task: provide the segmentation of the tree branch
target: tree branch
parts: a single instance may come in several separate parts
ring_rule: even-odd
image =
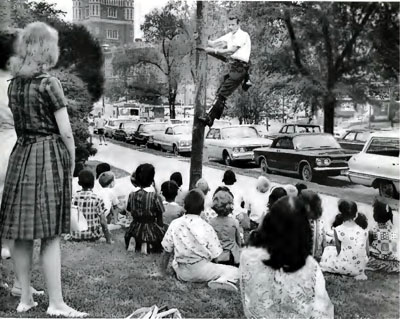
[[[285,11],[284,16],[284,20],[288,30],[289,36],[291,41],[291,45],[294,53],[294,61],[301,74],[306,76],[310,75],[309,73],[304,67],[301,61],[301,56],[300,49],[294,30],[291,20],[290,15],[288,11]]]
[[[364,17],[361,22],[357,27],[355,32],[352,37],[347,43],[341,54],[340,54],[336,60],[334,69],[335,68],[337,76],[341,75],[342,73],[341,67],[342,67],[343,62],[344,58],[350,55],[353,49],[353,45],[355,44],[357,38],[363,29],[363,28],[367,22],[368,22],[369,18],[375,10],[377,5],[377,3],[370,3],[367,9],[367,11]]]
[[[135,65],[140,65],[141,63],[146,64],[154,65],[155,66],[159,69],[167,76],[168,76],[168,75],[158,63],[156,62],[144,59],[139,59],[137,64]]]

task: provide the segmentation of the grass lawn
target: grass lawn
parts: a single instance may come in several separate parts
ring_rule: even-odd
[[[88,312],[91,317],[126,317],[136,309],[154,304],[178,308],[184,317],[210,317],[239,318],[243,316],[240,294],[207,288],[206,284],[193,284],[178,282],[171,273],[167,278],[154,278],[150,274],[157,270],[160,255],[145,255],[125,251],[123,239],[123,229],[113,232],[115,242],[112,246],[105,243],[62,242],[63,265],[62,272],[64,296],[67,302],[80,310]],[[365,281],[356,281],[350,278],[326,274],[327,290],[335,307],[335,318],[399,318],[399,275],[367,272],[369,279]],[[39,303],[38,307],[22,315],[17,314],[15,310],[19,300],[0,290],[0,317],[44,317],[48,302],[46,296],[36,297]],[[38,260],[38,252],[36,248],[35,253],[35,268],[33,274],[33,285],[37,288],[45,289],[44,279],[40,272]],[[12,283],[12,270],[2,270],[6,282]],[[12,269],[11,260],[3,261],[5,268]]]

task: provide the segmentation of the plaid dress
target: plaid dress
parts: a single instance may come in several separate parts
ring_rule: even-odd
[[[79,207],[87,221],[88,225],[88,230],[79,232],[72,232],[71,235],[73,239],[78,240],[95,240],[100,238],[102,234],[101,219],[103,219],[106,223],[106,218],[105,216],[107,209],[102,198],[101,198],[91,190],[81,190],[74,195],[72,199],[72,204]]]
[[[13,114],[17,140],[9,159],[0,211],[0,237],[8,239],[19,239],[30,240],[50,237],[70,232],[71,182],[71,166],[69,153],[59,134],[59,130],[55,119],[54,112],[67,105],[60,82],[55,78],[46,74],[42,74],[31,78],[22,78],[18,77],[11,80],[8,90],[9,106]]]
[[[138,191],[130,193],[127,204],[127,210],[131,213],[133,220],[129,228],[126,233],[125,238],[135,237],[136,243],[143,243],[141,242],[151,243],[157,246],[161,247],[161,242],[164,236],[163,219],[164,208],[161,197],[154,192],[148,192],[143,189],[139,189]]]

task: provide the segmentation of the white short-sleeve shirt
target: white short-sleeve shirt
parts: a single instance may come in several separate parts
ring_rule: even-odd
[[[216,233],[212,226],[210,225],[199,216],[190,214],[188,214],[176,219],[172,221],[162,241],[162,245],[165,250],[170,253],[174,252],[174,259],[177,263],[192,264],[204,260],[210,261],[219,256],[222,252],[222,248],[220,242]]]
[[[231,32],[225,35],[218,39],[218,40],[227,42],[227,49],[231,49],[236,46],[240,48],[230,56],[231,58],[246,62],[246,64],[249,60],[251,51],[251,42],[250,37],[248,33],[239,28],[235,33]]]

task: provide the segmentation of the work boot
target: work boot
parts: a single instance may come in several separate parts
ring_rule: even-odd
[[[213,121],[209,116],[207,113],[205,116],[201,116],[197,119],[205,125],[211,127],[213,125]]]

